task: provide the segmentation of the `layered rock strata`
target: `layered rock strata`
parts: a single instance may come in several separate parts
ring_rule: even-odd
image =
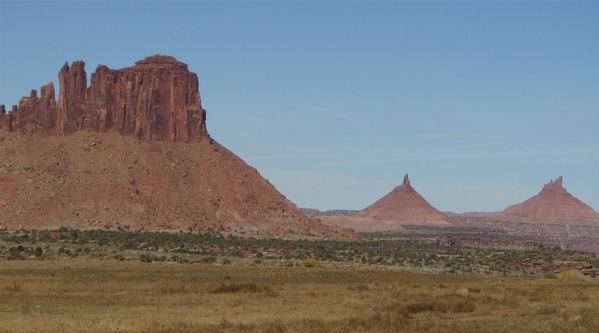
[[[148,140],[189,141],[207,136],[206,125],[206,113],[201,104],[197,75],[189,71],[187,65],[169,56],[155,55],[136,62],[134,66],[116,70],[111,69],[104,65],[99,65],[91,76],[91,81],[88,87],[84,61],[76,61],[71,64],[66,63],[58,73],[59,91],[57,101],[53,82],[41,87],[39,97],[36,90],[32,90],[29,96],[21,98],[19,105],[12,107],[12,112],[0,111],[0,128],[8,131],[33,134],[37,133],[50,134],[71,134],[80,130],[103,132],[116,132],[136,138]]]

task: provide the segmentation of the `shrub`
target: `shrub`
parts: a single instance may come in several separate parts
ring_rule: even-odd
[[[369,289],[367,285],[361,284],[360,284],[356,286],[348,286],[348,290],[357,291],[367,291]]]
[[[21,285],[14,283],[15,284],[4,287],[4,290],[11,293],[18,293],[22,291],[23,289]]]
[[[559,308],[553,305],[542,305],[542,306],[538,308],[536,313],[540,315],[554,315],[559,313]]]
[[[154,261],[154,257],[150,254],[141,254],[139,258],[140,261],[149,263],[153,261]]]
[[[559,280],[562,281],[585,281],[588,279],[583,273],[578,270],[574,269],[570,270],[562,271],[559,275]]]
[[[256,262],[253,260],[248,259],[244,260],[244,266],[247,267],[254,267],[256,266]]]
[[[320,267],[320,262],[316,259],[305,259],[303,262],[303,266],[307,268],[313,268]]]
[[[421,302],[417,303],[407,304],[405,307],[405,311],[408,313],[412,314],[424,312],[445,312],[445,307],[443,304],[436,302]]]
[[[207,264],[213,264],[215,263],[217,259],[215,257],[211,256],[210,257],[206,257],[201,259],[201,262]]]
[[[273,290],[268,286],[259,286],[253,283],[249,283],[247,284],[222,284],[218,287],[213,290],[213,293],[259,293],[263,292],[268,293],[273,293]]]
[[[437,300],[425,301],[414,303],[408,304],[400,308],[400,312],[408,315],[411,314],[415,314],[425,312],[433,312],[444,313],[448,312],[453,313],[470,313],[475,311],[476,307],[474,303],[468,300],[459,299],[455,300],[448,299],[448,300],[442,302]]]
[[[459,301],[450,305],[449,308],[450,312],[457,313],[470,313],[476,310],[476,306],[473,302],[466,300],[462,300],[464,301]]]
[[[9,250],[9,260],[22,260],[20,252],[21,253],[18,249],[19,248],[14,247],[10,247]]]

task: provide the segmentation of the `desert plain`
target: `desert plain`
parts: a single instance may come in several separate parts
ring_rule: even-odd
[[[282,267],[204,264],[143,263],[135,261],[93,260],[81,258],[69,261],[23,261],[3,262],[0,271],[0,332],[148,332],[461,332],[597,332],[599,328],[599,281],[565,276],[554,278],[524,277],[472,276],[404,272],[391,269],[337,267],[333,263],[314,267]]]

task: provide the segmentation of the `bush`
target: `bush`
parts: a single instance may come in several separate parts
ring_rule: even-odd
[[[470,313],[476,311],[476,306],[472,301],[463,299],[447,299],[444,301],[433,300],[414,303],[408,304],[399,308],[400,312],[407,314],[415,314],[424,312],[451,313]]]
[[[559,274],[559,280],[562,281],[585,281],[588,279],[583,273],[578,270],[574,269],[570,270],[568,270],[564,271]]]
[[[21,254],[17,247],[10,247],[9,250],[9,260],[20,260],[22,259]]]
[[[450,305],[449,310],[454,313],[470,313],[476,310],[476,308],[475,304],[470,301],[466,300],[462,301],[459,301]]]
[[[150,254],[141,254],[139,258],[140,261],[149,263],[153,261],[154,261],[154,256]]]
[[[320,267],[320,263],[318,260],[314,259],[305,259],[303,262],[303,266],[307,268],[315,268]]]
[[[247,267],[254,267],[256,266],[256,262],[253,260],[248,259],[244,260],[244,266]]]
[[[273,290],[268,286],[259,286],[253,283],[247,284],[222,284],[218,287],[213,290],[213,293],[261,293],[259,292],[273,293]]]
[[[218,260],[215,257],[211,256],[210,257],[206,257],[201,259],[201,262],[207,264],[213,264]]]
[[[409,304],[405,306],[405,311],[410,314],[412,314],[424,312],[445,312],[445,308],[442,303],[434,302],[418,302],[420,303],[415,303]]]
[[[361,284],[360,285],[354,286],[348,286],[348,290],[357,291],[367,291],[369,289],[367,285]]]

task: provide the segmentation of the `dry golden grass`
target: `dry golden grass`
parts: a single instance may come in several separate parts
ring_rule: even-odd
[[[82,259],[70,261],[0,262],[0,332],[122,332],[164,333],[185,332],[513,332],[599,332],[599,280],[573,280],[435,275],[390,271],[325,267],[315,268],[293,267],[254,267],[101,261]]]

